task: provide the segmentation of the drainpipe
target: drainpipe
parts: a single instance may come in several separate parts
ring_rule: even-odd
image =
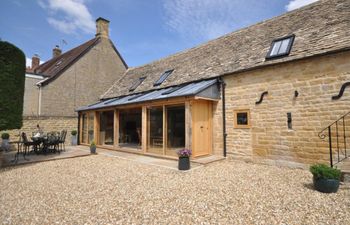
[[[38,86],[39,90],[39,94],[38,105],[38,116],[42,115],[41,114],[41,106],[42,92],[42,87],[40,83]]]
[[[81,114],[82,113],[78,112],[78,123],[77,138],[77,144],[80,145],[80,118]]]
[[[223,156],[226,157],[227,155],[226,140],[227,136],[226,129],[226,112],[225,95],[225,90],[226,84],[221,76],[219,79],[219,83],[221,84],[222,98],[222,118],[223,136]]]

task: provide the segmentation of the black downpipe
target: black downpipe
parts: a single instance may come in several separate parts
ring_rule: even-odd
[[[77,144],[80,145],[80,118],[81,114],[79,112],[78,114],[78,125],[77,140]]]
[[[222,77],[221,78],[220,76],[219,81],[221,85],[222,97],[222,109],[223,125],[222,123],[223,131],[223,154],[225,158],[227,155],[226,140],[227,136],[226,129],[226,110],[225,95],[225,91],[226,83],[224,81]]]

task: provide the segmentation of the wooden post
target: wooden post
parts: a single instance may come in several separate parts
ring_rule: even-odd
[[[191,106],[191,101],[186,101],[185,104],[185,147],[188,149],[192,149],[192,123]]]
[[[119,148],[119,112],[116,108],[114,111],[114,128],[113,126],[114,132],[114,148]]]
[[[209,154],[212,154],[213,150],[213,103],[214,102],[208,101],[208,106],[209,114],[208,112],[209,118],[209,123],[208,127],[209,131]]]
[[[78,123],[79,121],[79,128],[78,132],[79,132],[78,140],[78,144],[83,143],[82,134],[83,127],[82,126],[82,119],[84,114],[79,112],[78,121],[79,119]]]
[[[148,129],[147,126],[147,106],[142,106],[142,122],[141,120],[142,126],[142,144],[141,142],[142,152],[145,153],[146,153],[147,149],[147,136],[148,138],[147,129]]]
[[[94,139],[96,140],[94,140],[97,146],[99,143],[99,112],[95,111],[94,114]]]
[[[166,118],[166,108],[164,104],[163,107],[163,155],[165,155],[166,151],[167,137],[167,133]]]

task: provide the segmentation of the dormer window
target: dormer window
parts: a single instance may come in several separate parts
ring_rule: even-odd
[[[154,86],[158,86],[162,84],[167,78],[174,70],[168,70],[164,72],[160,77],[154,84]]]
[[[147,77],[140,77],[129,89],[130,92],[134,91],[146,78]]]
[[[289,55],[290,51],[294,41],[295,35],[291,35],[289,36],[277,39],[273,41],[269,51],[266,57],[266,59],[268,59],[285,56]]]

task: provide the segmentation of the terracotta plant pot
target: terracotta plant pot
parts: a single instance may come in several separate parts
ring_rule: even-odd
[[[189,157],[179,157],[178,169],[181,170],[189,170],[190,168],[190,161]]]

